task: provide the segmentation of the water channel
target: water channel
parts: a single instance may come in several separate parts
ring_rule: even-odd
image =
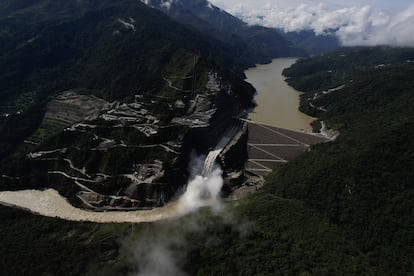
[[[297,58],[279,58],[273,60],[270,64],[258,65],[245,71],[247,77],[246,81],[250,83],[256,88],[257,92],[255,99],[257,106],[252,113],[248,117],[253,121],[273,126],[295,130],[304,130],[310,133],[311,129],[310,123],[316,119],[298,111],[299,103],[299,98],[300,92],[287,85],[285,78],[282,74],[283,70],[296,62]]]

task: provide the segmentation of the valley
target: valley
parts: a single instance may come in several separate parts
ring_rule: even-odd
[[[411,275],[414,271],[413,231],[414,189],[414,108],[414,49],[407,47],[383,46],[339,47],[340,37],[335,37],[336,29],[295,32],[249,24],[204,0],[118,0],[34,0],[28,1],[13,0],[0,2],[0,232],[0,274],[12,275]]]
[[[139,164],[133,173],[113,174],[102,172],[94,172],[89,166],[77,167],[74,163],[70,158],[70,144],[64,144],[68,147],[54,149],[48,145],[41,151],[27,153],[27,158],[35,162],[48,163],[61,162],[67,164],[60,170],[48,170],[46,173],[55,179],[64,178],[74,183],[80,189],[75,198],[81,202],[78,206],[91,210],[85,211],[72,207],[54,189],[41,192],[34,190],[27,190],[11,192],[0,192],[0,202],[7,205],[29,210],[34,213],[73,221],[106,222],[142,222],[172,218],[183,215],[176,210],[177,199],[161,208],[161,203],[149,212],[153,206],[141,202],[132,193],[139,193],[133,188],[145,185],[153,185],[165,175],[164,162],[156,158],[152,164]],[[101,129],[110,127],[118,129],[129,128],[138,130],[149,139],[166,128],[171,130],[175,124],[199,129],[209,127],[209,121],[216,111],[208,108],[203,111],[201,105],[208,105],[207,100],[200,94],[188,104],[181,100],[175,101],[174,108],[196,110],[193,114],[187,114],[183,117],[174,117],[171,125],[161,125],[155,114],[150,113],[151,103],[145,101],[144,95],[135,95],[135,102],[130,104],[115,102],[111,103],[94,96],[80,95],[73,91],[67,91],[57,97],[48,104],[44,120],[38,130],[23,142],[28,146],[34,145],[33,149],[57,134],[64,128],[65,135],[84,134],[93,140],[88,144],[93,147],[85,150],[96,152],[107,152],[117,148],[121,150],[129,148],[131,139],[126,136],[127,142],[110,136],[103,137]],[[248,148],[248,159],[242,169],[252,174],[252,179],[266,175],[276,166],[288,162],[307,150],[310,145],[326,141],[321,137],[308,135],[262,125],[263,130],[257,129],[257,122],[242,120],[225,132],[218,143],[208,154],[201,174],[207,176],[212,171],[218,157],[224,160],[225,156],[220,154],[226,151],[229,143],[239,143],[240,136],[247,130],[250,134],[246,144],[241,146]],[[291,90],[283,90],[285,82],[282,76],[282,67],[295,60],[281,59],[278,71],[265,74],[253,82],[258,88],[267,87],[268,80],[272,80],[274,86],[265,91],[259,90],[260,99],[254,113],[269,118],[273,118],[272,125],[283,125],[282,118],[292,119],[287,127],[301,126],[306,127],[304,114],[298,116],[299,92]],[[159,149],[178,157],[181,153],[183,141],[169,141],[164,143],[139,145],[140,148],[154,150]],[[103,194],[101,186],[106,185],[116,178],[132,181],[125,191],[116,195]],[[220,81],[218,74],[209,72],[206,88],[213,92],[220,92],[224,86]],[[192,93],[193,89],[186,91],[173,85],[170,79],[191,80],[194,76],[165,78],[170,88],[182,93]],[[247,180],[247,185],[238,189],[256,190],[254,183]],[[3,179],[21,181],[21,176],[13,177],[2,174]],[[49,127],[50,122],[58,122],[57,127]],[[275,82],[271,75],[279,75]],[[254,73],[246,74],[252,78]],[[103,211],[113,211],[109,213],[100,213]],[[137,212],[131,212],[137,209],[142,209]],[[78,145],[78,155],[81,149]],[[96,214],[89,211],[99,211]],[[292,114],[286,113],[293,110]]]

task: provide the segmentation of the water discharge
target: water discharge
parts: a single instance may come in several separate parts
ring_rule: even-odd
[[[218,167],[212,171],[206,176],[201,175],[197,175],[189,182],[185,193],[181,197],[178,201],[178,214],[184,214],[195,211],[201,207],[208,206],[218,210],[221,206],[220,198],[220,194],[223,184],[222,172]]]
[[[204,218],[199,216],[188,216],[184,219],[171,221],[150,233],[141,234],[134,251],[134,261],[137,268],[137,276],[162,276],[166,275],[177,276],[189,275],[182,268],[182,261],[186,254],[190,245],[186,238],[190,234],[201,232],[205,230],[208,218]],[[202,157],[193,157],[190,163],[190,169],[191,175],[185,192],[177,202],[177,214],[184,215],[195,211],[202,207],[210,207],[216,215],[221,215],[225,220],[226,216],[226,211],[220,200],[220,194],[223,183],[222,172],[217,165],[213,166],[212,170],[206,170],[206,165],[209,161]],[[181,231],[172,231],[177,228]]]
[[[222,170],[216,165],[206,170],[206,158],[193,156],[189,165],[190,179],[184,193],[178,200],[163,207],[147,211],[119,212],[91,212],[73,207],[54,190],[50,189],[43,191],[28,190],[13,192],[0,192],[0,204],[9,205],[27,210],[44,216],[53,217],[74,221],[86,221],[102,223],[114,222],[119,223],[130,222],[134,223],[155,221],[167,219],[172,219],[167,221],[168,227],[163,226],[147,233],[142,233],[136,243],[132,254],[137,273],[130,275],[145,276],[161,276],[165,275],[178,276],[188,275],[181,268],[181,262],[180,255],[184,256],[187,250],[186,234],[201,231],[205,228],[204,223],[197,218],[189,216],[180,221],[174,219],[195,211],[202,207],[209,207],[217,214],[224,214],[225,209],[220,200],[220,193],[223,185]],[[171,231],[172,228],[181,228],[185,231]]]
[[[250,83],[256,88],[257,92],[255,99],[257,106],[252,113],[248,116],[253,121],[269,125],[295,130],[300,130],[311,131],[310,123],[316,119],[301,113],[298,109],[300,100],[299,99],[300,92],[296,91],[285,82],[285,78],[282,74],[283,70],[296,62],[297,58],[279,58],[273,60],[271,64],[259,65],[245,71],[247,77],[246,81]]]
[[[195,166],[201,161],[194,161],[191,165],[192,175],[185,192],[177,201],[168,204],[162,207],[151,210],[123,212],[94,212],[76,208],[68,203],[66,199],[59,195],[57,191],[49,189],[43,191],[31,190],[0,192],[0,204],[11,206],[27,210],[40,215],[50,217],[55,217],[71,221],[85,221],[101,223],[119,223],[130,222],[135,223],[146,222],[150,222],[179,217],[196,210],[201,207],[206,206],[216,207],[220,206],[219,199],[219,194],[223,185],[222,172],[220,169],[215,169],[205,176],[201,176],[202,164]]]

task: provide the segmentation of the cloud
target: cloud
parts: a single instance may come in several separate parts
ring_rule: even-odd
[[[331,34],[336,35],[345,46],[362,45],[366,46],[375,45],[414,46],[414,3],[403,11],[377,11],[379,7],[374,7],[369,5],[359,6],[344,6],[334,2],[327,4],[322,3],[314,4],[308,1],[304,1],[294,7],[275,1],[271,3],[267,2],[263,5],[258,5],[252,6],[250,2],[246,0],[239,2],[234,5],[225,4],[220,0],[213,0],[213,2],[233,14],[251,24],[263,25],[269,27],[280,28],[287,32],[306,30],[312,30],[317,34]]]
[[[201,207],[205,207],[207,206],[218,211],[223,207],[220,200],[220,194],[223,184],[222,171],[217,164],[212,171],[207,173],[207,175],[203,175],[203,170],[206,157],[204,156],[195,156],[193,153],[189,166],[190,176],[190,180],[188,183],[185,191],[178,201],[178,212],[181,214],[186,214],[197,210]]]
[[[135,275],[140,276],[162,276],[166,275],[175,276],[182,276],[187,275],[181,268],[184,257],[179,250],[174,250],[175,246],[181,247],[185,247],[185,241],[178,239],[168,238],[168,234],[164,233],[165,237],[159,237],[145,242],[141,241],[141,243],[137,244],[136,250],[134,253],[134,257],[139,263],[139,272]],[[146,235],[151,236],[148,232]]]
[[[188,245],[185,239],[186,235],[190,233],[198,233],[204,231],[206,221],[203,217],[193,216],[187,216],[178,221],[174,220],[159,224],[161,227],[154,232],[142,233],[141,238],[136,245],[132,258],[137,271],[136,276],[161,276],[165,275],[178,276],[185,276],[187,275],[182,268],[187,252]],[[189,166],[190,176],[190,180],[183,195],[178,199],[178,211],[181,216],[188,214],[193,213],[202,207],[208,207],[217,214],[229,221],[232,216],[226,213],[226,211],[220,200],[220,192],[223,185],[222,171],[215,165],[215,169],[205,175],[202,175],[204,164],[205,156],[200,156],[192,155]]]

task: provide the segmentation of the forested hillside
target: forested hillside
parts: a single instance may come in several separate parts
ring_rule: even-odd
[[[232,48],[232,55],[238,62],[234,68],[239,69],[246,65],[252,67],[256,64],[270,62],[273,58],[291,56],[307,56],[306,51],[284,38],[276,29],[259,26],[251,26],[244,22],[240,19],[215,6],[207,0],[185,0],[175,1],[149,0],[144,2],[150,6],[161,10],[176,20],[196,30],[209,35]]]
[[[304,82],[313,84],[310,89],[306,86],[303,103],[314,106],[302,109],[313,115],[317,114],[329,126],[338,130],[342,133],[336,141],[314,147],[311,151],[277,171],[270,177],[264,190],[268,193],[288,199],[299,200],[308,208],[315,211],[330,224],[339,228],[347,240],[353,242],[361,253],[365,255],[373,267],[372,273],[384,275],[397,274],[402,275],[412,273],[414,268],[413,258],[414,226],[413,214],[414,210],[414,144],[412,138],[414,134],[414,91],[412,49],[378,49],[353,49],[326,56],[300,61],[285,73],[292,77],[289,81],[294,87],[301,87]],[[324,74],[328,69],[332,75],[342,75],[341,80],[320,78],[320,74]],[[311,112],[316,108],[318,112]],[[333,59],[339,62],[334,64]]]
[[[317,35],[311,30],[307,30],[291,32],[284,32],[283,30],[279,30],[282,35],[289,41],[293,43],[298,47],[306,50],[309,55],[318,55],[336,50],[342,46],[338,38],[334,35],[329,35],[325,34],[321,35]]]

